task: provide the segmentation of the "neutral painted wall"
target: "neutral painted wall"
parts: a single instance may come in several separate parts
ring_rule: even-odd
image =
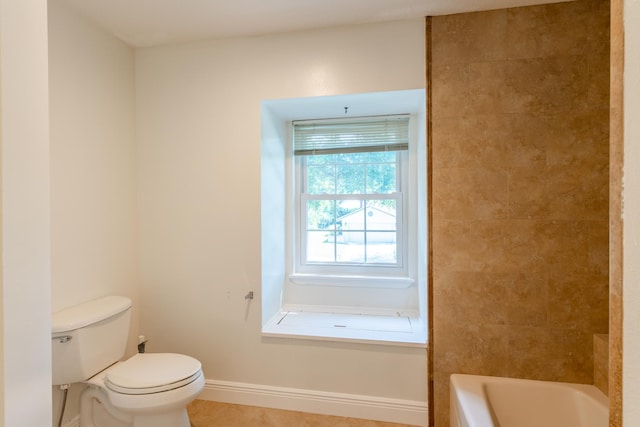
[[[298,340],[261,338],[260,191],[260,104],[261,100],[424,88],[424,21],[418,20],[338,28],[261,37],[211,41],[136,50],[136,116],[138,144],[141,305],[141,331],[150,338],[149,351],[178,351],[200,358],[207,379],[426,401],[426,350],[368,345],[313,342]],[[247,302],[243,296],[252,289],[259,301]]]
[[[640,115],[640,55],[640,29],[637,25],[640,20],[640,2],[632,0],[625,0],[624,5],[625,38],[624,43],[625,52],[624,103],[624,211],[623,215],[624,227],[624,291],[623,356],[623,426],[628,427],[640,425],[640,351],[640,277],[640,206],[640,124],[637,119]]]
[[[136,216],[137,206],[135,164],[134,50],[65,8],[60,2],[52,1],[49,5],[49,37],[51,212],[51,272],[52,310],[56,311],[98,297],[111,294],[129,296],[134,302],[129,352],[134,353],[138,328],[138,305]],[[65,420],[77,414],[77,396],[82,387],[74,386],[71,390]],[[60,392],[54,388],[54,417],[58,414]]]
[[[49,157],[48,116],[47,41],[46,0],[0,0],[0,84],[1,90],[0,109],[2,128],[1,176],[2,188],[2,305],[1,309],[2,363],[2,384],[0,391],[3,410],[0,426],[47,426],[51,417],[50,282]]]
[[[2,231],[3,226],[2,213],[2,190],[1,173],[2,169],[1,165],[2,141],[2,120],[3,120],[1,103],[2,97],[2,67],[0,66],[0,242],[3,242]],[[4,330],[4,300],[3,289],[4,273],[3,264],[3,244],[0,244],[0,330]],[[4,339],[0,339],[0,395],[5,396],[4,383]],[[4,399],[0,399],[0,419],[4,419]],[[0,64],[2,60],[2,45],[1,41],[2,35],[2,29],[0,24]]]
[[[136,298],[136,224],[135,123],[134,54],[132,49],[114,37],[92,25],[53,0],[49,6],[49,45],[51,133],[51,187],[52,243],[52,309],[56,311],[97,297],[114,293]]]

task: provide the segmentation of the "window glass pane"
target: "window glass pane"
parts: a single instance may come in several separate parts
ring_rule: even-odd
[[[365,216],[366,224],[366,229],[369,231],[390,230],[395,231],[397,222],[396,217],[396,200],[370,200],[366,202],[366,212]]]
[[[367,194],[380,193],[378,194],[392,193],[397,191],[396,178],[396,163],[380,163],[378,164],[369,164],[367,168],[366,185],[366,190]]]
[[[393,264],[397,263],[397,255],[396,232],[375,231],[375,232],[366,232],[366,239],[367,243],[366,248],[366,263],[378,263]]]
[[[336,155],[334,154],[329,154],[327,155],[315,155],[305,156],[305,158],[307,165],[332,164],[334,164],[336,160],[335,161]]]
[[[388,263],[393,264],[397,263],[397,237],[396,200],[371,200],[367,201],[365,218],[366,224],[366,263]]]
[[[307,167],[307,187],[306,192],[309,194],[335,194],[335,171],[334,167],[331,163],[330,165],[311,165]]]
[[[364,239],[365,233],[360,231],[346,231],[342,230],[342,243],[336,245],[336,256],[338,262],[363,263],[365,262],[365,248]]]
[[[307,200],[307,220],[306,224],[307,252],[306,262],[319,263],[393,264],[397,264],[397,239],[396,200],[378,199],[370,200],[352,199],[350,200]]]
[[[380,151],[378,152],[371,152],[367,154],[367,161],[373,163],[395,163],[397,159],[398,151]]]
[[[364,210],[364,201],[360,200],[342,200],[338,202],[337,215],[337,222],[339,230],[356,230],[363,231],[365,223]]]
[[[336,166],[336,194],[363,194],[365,190],[365,169],[364,164],[348,165],[340,164]]]
[[[306,224],[307,230],[333,230],[335,226],[335,201],[331,200],[307,200],[307,217]]]
[[[341,231],[336,249],[337,262],[354,263],[365,263],[365,247],[364,242],[365,216],[364,201],[360,200],[347,200],[339,202],[339,211],[341,214],[339,218],[339,226]]]
[[[307,239],[307,262],[335,262],[335,232],[319,231],[307,231],[306,235]]]
[[[353,164],[362,163],[366,161],[366,159],[370,153],[363,152],[365,153],[344,153],[336,155],[336,162],[338,163]]]

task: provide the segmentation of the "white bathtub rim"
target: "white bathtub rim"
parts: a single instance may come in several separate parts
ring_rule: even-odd
[[[608,409],[609,404],[608,399],[602,392],[593,385],[572,383],[535,380],[466,374],[452,374],[450,378],[451,396],[451,416],[456,413],[462,427],[485,427],[497,425],[494,417],[491,412],[491,407],[487,400],[485,389],[485,385],[490,382],[495,383],[512,383],[516,381],[521,384],[529,383],[538,386],[543,384],[548,387],[555,387],[568,388],[588,399],[594,401],[597,405],[601,405]],[[469,420],[468,413],[474,413],[474,418]],[[459,407],[458,402],[467,410],[465,412]]]
[[[484,396],[484,392],[482,388],[482,383],[480,376],[463,374],[453,374],[450,378],[451,386],[451,409],[452,417],[456,415],[461,427],[485,427],[494,425],[494,421]],[[474,418],[469,420],[468,413],[470,412],[474,414]],[[465,407],[466,411],[461,408]]]

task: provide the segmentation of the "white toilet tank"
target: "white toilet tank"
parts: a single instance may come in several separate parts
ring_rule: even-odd
[[[129,298],[118,296],[107,296],[68,308],[52,314],[52,385],[69,384],[84,381],[118,361],[124,356],[129,332],[131,307],[132,303]]]

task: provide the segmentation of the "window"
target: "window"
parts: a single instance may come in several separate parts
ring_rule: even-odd
[[[263,101],[261,111],[261,182],[262,332],[264,336],[311,339],[368,342],[387,345],[425,346],[427,334],[427,286],[426,133],[425,90],[413,90]],[[344,116],[344,105],[349,105],[349,115]],[[359,117],[346,117],[357,110]]]
[[[409,141],[409,117],[404,115],[334,120],[297,121],[293,123],[293,150],[296,164],[295,185],[296,200],[295,273],[304,274],[306,280],[325,280],[329,274],[334,285],[346,282],[354,276],[367,277],[407,277],[405,237],[407,233],[407,222],[404,215],[407,199],[402,192],[406,182],[406,166]]]

